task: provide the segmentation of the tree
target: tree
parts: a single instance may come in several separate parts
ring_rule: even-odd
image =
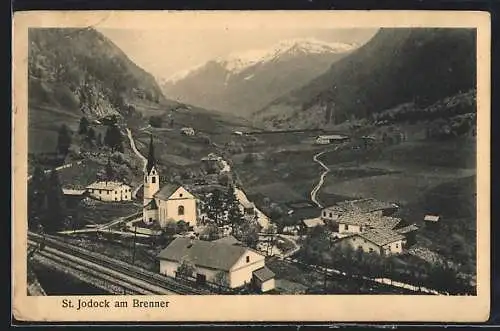
[[[113,181],[115,178],[115,172],[111,163],[110,159],[108,157],[108,161],[105,167],[105,177],[106,181]]]
[[[208,224],[203,231],[201,235],[201,237],[205,240],[212,241],[218,239],[219,239],[220,235],[219,234],[219,229],[216,225],[212,224]]]
[[[60,230],[65,227],[66,215],[66,211],[63,193],[57,172],[58,171],[52,170],[49,176],[47,184],[47,190],[45,205],[46,203],[47,210],[43,219],[42,224],[47,232],[55,232]]]
[[[247,246],[255,249],[259,240],[260,225],[254,221],[245,222],[235,228],[234,237],[244,243]]]
[[[229,278],[227,273],[223,271],[219,271],[214,277],[214,283],[218,285],[220,290],[223,287],[229,287]]]
[[[161,116],[151,116],[149,120],[149,124],[153,127],[159,128],[162,127],[163,120]]]
[[[194,273],[196,268],[194,264],[194,263],[187,259],[183,259],[178,267],[176,271],[176,276],[183,278],[187,278],[192,277]]]
[[[104,144],[110,147],[112,151],[112,152],[117,151],[122,152],[124,151],[122,141],[122,135],[119,129],[116,125],[110,125],[107,129],[104,139]]]
[[[232,231],[234,231],[235,227],[241,225],[244,221],[244,216],[241,211],[239,201],[237,200],[235,190],[233,186],[230,186],[226,193],[225,199],[225,203],[228,213],[228,221],[232,228]]]
[[[95,138],[95,132],[93,128],[89,128],[87,131],[87,135],[86,136],[89,141],[93,141]]]
[[[28,216],[29,214],[28,225],[31,230],[36,230],[41,223],[40,222],[43,217],[44,217],[45,211],[43,208],[47,193],[46,190],[46,177],[44,172],[42,168],[38,165],[36,165],[31,180],[28,187]]]
[[[58,152],[63,155],[67,155],[71,144],[71,134],[69,129],[64,123],[60,128],[58,132],[57,149]]]
[[[222,195],[220,190],[215,190],[212,194],[208,200],[207,217],[214,221],[216,225],[222,225],[222,217],[224,209],[223,208],[223,200]]]
[[[101,145],[102,147],[103,142],[101,133],[98,133],[95,141],[96,142],[96,146],[100,147]]]
[[[82,117],[80,120],[78,133],[81,135],[87,133],[87,131],[89,128],[89,122],[86,117]]]

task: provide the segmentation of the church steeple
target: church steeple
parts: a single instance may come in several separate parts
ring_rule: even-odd
[[[155,165],[156,167],[156,161],[154,155],[154,153],[153,138],[151,133],[150,138],[149,151],[146,168],[146,174],[149,174],[151,170]]]

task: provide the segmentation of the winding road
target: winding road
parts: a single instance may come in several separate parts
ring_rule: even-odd
[[[135,144],[135,142],[132,136],[131,130],[128,128],[126,128],[127,136],[129,140],[131,148],[134,152],[143,162],[143,172],[145,171],[147,163],[147,158],[142,155],[137,148]],[[138,191],[143,185],[142,183],[134,189],[132,193],[132,198],[135,199]]]
[[[313,157],[313,161],[319,164],[325,171],[321,174],[320,179],[318,183],[313,189],[310,194],[311,198],[311,199],[319,208],[323,208],[322,204],[318,201],[317,196],[318,193],[324,183],[325,178],[327,174],[332,170],[326,166],[322,161],[318,159],[319,157],[328,152],[332,152],[337,150],[343,145],[337,145],[334,149],[330,150],[326,150],[316,154]]]

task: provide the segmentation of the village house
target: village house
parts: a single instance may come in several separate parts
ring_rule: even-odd
[[[349,244],[354,250],[360,249],[366,253],[370,253],[374,252],[381,255],[385,256],[402,253],[405,242],[405,236],[394,231],[386,229],[371,229],[367,231],[358,233],[342,238],[337,242],[342,245]]]
[[[406,240],[405,247],[413,246],[416,242],[416,233],[419,228],[416,224],[411,224],[394,230],[396,232],[405,236]]]
[[[121,201],[131,201],[131,187],[128,185],[121,182],[107,181],[98,181],[93,183],[86,187],[86,191],[88,192],[89,196],[93,198],[98,200],[110,202]]]
[[[330,144],[336,142],[338,143],[343,142],[349,141],[350,138],[346,136],[340,135],[321,135],[317,137],[316,138],[315,143],[318,144]]]
[[[318,226],[323,226],[325,225],[324,221],[321,218],[317,217],[319,218],[303,219],[302,222],[304,229],[306,232],[310,232],[313,229]]]
[[[365,214],[352,213],[348,213],[342,215],[338,220],[338,230],[339,234],[350,233],[360,233],[372,229],[386,229],[391,230],[396,228],[400,223],[401,219],[393,217],[378,215],[380,214],[363,213]]]
[[[193,136],[195,133],[194,129],[191,127],[185,127],[181,128],[181,133],[188,136]]]
[[[164,228],[168,222],[177,222],[182,221],[188,223],[190,227],[196,226],[198,214],[198,200],[195,196],[182,186],[173,184],[168,184],[160,189],[160,185],[159,174],[156,168],[152,139],[151,137],[149,152],[144,179],[144,192],[143,219],[144,223],[148,225],[158,221],[160,227]]]
[[[158,255],[160,273],[164,274],[171,277],[176,277],[177,271],[179,267],[184,261],[188,261],[194,265],[195,269],[193,276],[199,284],[204,282],[216,283],[221,274],[226,281],[226,286],[230,288],[238,288],[248,284],[256,286],[260,291],[265,292],[274,289],[274,273],[265,266],[265,256],[247,247],[238,245],[183,238],[179,237],[174,240],[164,249]]]
[[[440,220],[440,216],[436,215],[428,214],[424,216],[424,222],[426,227],[430,229],[436,229],[438,225]]]
[[[337,203],[336,205],[325,208],[322,210],[321,217],[324,221],[333,223],[337,222],[339,217],[344,214],[349,213],[353,213],[362,214],[367,213],[378,214],[384,216],[390,216],[397,210],[398,206],[393,203],[382,202],[372,198],[368,198],[364,199],[350,200]]]

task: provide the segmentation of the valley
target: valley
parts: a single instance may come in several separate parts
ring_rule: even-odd
[[[388,271],[367,267],[372,279],[392,276],[396,280],[438,288],[433,275],[443,268],[464,276],[468,285],[456,285],[458,294],[470,293],[476,269],[476,101],[475,70],[469,52],[475,41],[467,30],[451,31],[408,29],[382,29],[364,45],[354,47],[346,44],[324,45],[297,43],[278,49],[272,58],[260,57],[228,73],[228,63],[214,60],[171,83],[159,82],[129,59],[117,46],[95,31],[69,31],[80,36],[52,53],[45,49],[67,33],[37,34],[30,59],[29,148],[29,173],[33,173],[35,166],[50,170],[54,165],[75,164],[56,172],[62,189],[79,190],[114,173],[115,179],[129,186],[133,194],[128,202],[99,202],[87,206],[69,207],[73,229],[102,224],[137,213],[144,213],[142,200],[145,195],[144,172],[146,157],[154,144],[155,160],[161,186],[174,183],[203,196],[235,186],[244,191],[250,203],[268,218],[270,226],[256,231],[257,243],[264,245],[263,234],[279,236],[296,250],[288,256],[269,256],[283,286],[302,288],[310,277],[312,284],[309,290],[321,291],[317,268],[330,268],[333,261],[353,275],[370,264],[385,268],[392,262],[398,266]],[[331,248],[344,239],[339,223],[326,219],[326,209],[343,203],[369,199],[397,206],[392,217],[400,220],[401,228],[414,226],[417,230],[413,243],[405,232],[401,251],[380,253],[380,262],[367,252],[352,251],[352,260],[359,259],[359,270],[343,265],[346,254]],[[354,292],[353,279],[345,276],[333,281],[328,293]],[[436,64],[425,68],[420,64],[442,52],[440,45],[452,45],[456,56],[449,62],[446,54]],[[444,264],[432,263],[410,253],[412,248],[429,250],[442,258]],[[210,167],[211,154],[226,162],[224,171]],[[440,224],[433,227],[424,219],[430,215],[438,215]],[[67,68],[69,54],[79,60],[73,71]],[[187,238],[197,231],[178,230],[177,235]],[[174,237],[161,228],[162,237],[169,243]],[[362,284],[363,292],[373,291],[373,285]],[[315,265],[312,272],[298,266]],[[309,275],[286,275],[288,270]],[[163,245],[152,240],[150,244],[156,249]],[[66,152],[59,151],[66,138]],[[364,231],[350,233],[354,238]],[[438,291],[449,292],[445,286]],[[331,259],[323,262],[325,254]]]

